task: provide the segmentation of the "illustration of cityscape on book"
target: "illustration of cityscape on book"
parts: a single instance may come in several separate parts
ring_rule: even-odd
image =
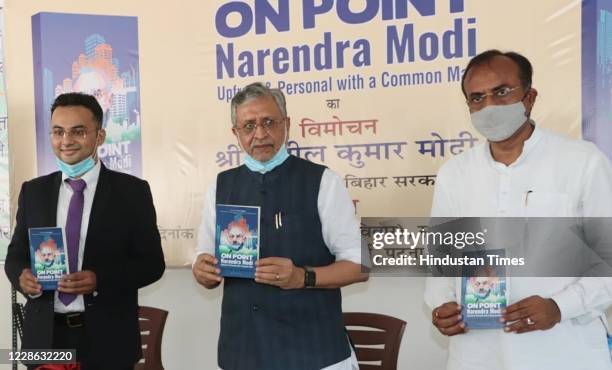
[[[36,277],[43,290],[56,290],[58,283],[62,276],[67,275],[69,271],[67,251],[65,247],[65,239],[62,227],[48,227],[46,228],[30,228],[29,233],[31,264],[32,274]]]
[[[255,270],[255,264],[259,257],[259,249],[260,211],[260,207],[248,206],[216,204],[216,213],[215,254],[219,262],[222,277],[254,278]]]
[[[97,148],[97,155],[108,168],[137,176],[142,175],[142,159],[139,51],[138,42],[138,17],[83,14],[40,12],[32,16],[32,40],[34,67],[37,168],[40,175],[56,171],[57,167],[49,139],[51,115],[50,108],[57,96],[64,93],[80,92],[95,96],[103,111],[102,127],[106,133],[105,142]]]
[[[468,329],[493,329],[502,328],[504,324],[499,321],[502,315],[502,310],[507,307],[508,298],[506,268],[503,266],[495,266],[488,264],[476,266],[463,266],[460,287],[460,303],[462,307],[462,315],[464,323]],[[476,258],[480,257],[488,262],[487,254],[501,257],[505,256],[505,250],[485,250],[487,251],[465,252],[467,256]]]

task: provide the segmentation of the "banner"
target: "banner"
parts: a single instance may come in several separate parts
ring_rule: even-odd
[[[582,129],[584,138],[597,144],[600,149],[612,160],[612,0],[587,0],[583,2],[582,25],[582,50],[583,124]]]
[[[5,259],[7,248],[10,241],[11,234],[10,199],[10,182],[9,159],[8,122],[4,61],[4,1],[0,2],[0,261]]]
[[[162,202],[162,207],[173,207],[169,214],[160,209],[162,221],[197,230],[200,220],[201,201],[194,207],[193,199],[201,200],[208,184],[214,181],[216,173],[241,164],[244,156],[230,130],[230,99],[246,84],[260,80],[282,90],[286,94],[291,125],[288,147],[291,154],[326,165],[342,176],[360,216],[428,216],[438,168],[446,161],[485,141],[473,128],[460,83],[466,63],[477,53],[493,48],[518,51],[531,59],[535,69],[534,87],[541,91],[533,117],[537,124],[572,137],[579,137],[581,128],[580,59],[569,57],[580,53],[580,38],[568,38],[567,34],[581,31],[580,3],[560,9],[559,1],[503,2],[451,0],[316,1],[269,0],[208,2],[201,5],[203,15],[214,27],[206,26],[195,45],[210,45],[201,57],[205,79],[199,98],[206,106],[206,124],[192,124],[189,132],[196,137],[190,140],[178,133],[177,142],[199,144],[177,148],[178,159],[191,159],[205,179],[203,186],[184,196],[176,188],[172,202]],[[177,237],[164,240],[169,263],[189,263],[193,255],[183,249],[195,245],[195,241]],[[173,209],[196,209],[190,218]],[[178,166],[185,171],[189,168],[179,161]]]
[[[38,173],[41,175],[56,171],[57,167],[49,139],[51,115],[50,108],[55,98],[62,93],[77,91],[95,95],[104,112],[103,127],[107,132],[105,143],[98,148],[98,155],[108,168],[138,176],[142,174],[141,157],[141,132],[137,17],[106,16],[53,13],[40,13],[32,17],[33,48],[36,104],[36,132]]]
[[[55,170],[48,137],[49,105],[57,93],[75,88],[83,66],[91,67],[90,53],[118,72],[114,83],[84,90],[112,97],[124,118],[105,123],[116,139],[99,154],[110,167],[143,176],[151,185],[168,266],[190,265],[193,259],[204,198],[217,173],[242,164],[244,157],[231,130],[230,99],[245,85],[259,80],[285,92],[291,127],[288,148],[291,154],[325,165],[340,175],[354,202],[358,217],[428,217],[438,169],[449,159],[485,142],[472,126],[460,83],[465,67],[472,56],[491,48],[522,53],[534,66],[533,86],[539,93],[531,116],[539,126],[576,139],[583,135],[605,149],[606,111],[612,104],[599,103],[597,111],[604,119],[590,135],[584,130],[594,120],[585,107],[589,99],[583,86],[583,72],[596,65],[596,58],[588,59],[583,47],[603,44],[602,21],[585,23],[589,5],[595,1],[521,0],[510,2],[479,0],[229,0],[208,2],[185,0],[180,7],[169,7],[153,2],[124,2],[112,9],[123,16],[40,13],[33,18],[38,174]],[[53,10],[103,14],[110,9],[98,3],[80,7],[62,2]],[[34,3],[15,2],[11,11],[16,17],[31,16],[42,9]],[[147,129],[140,140],[140,110],[147,119]],[[103,79],[90,72],[85,79],[89,87]],[[20,82],[27,73],[15,62]],[[15,113],[26,122],[31,118],[16,108]],[[602,84],[598,91],[604,102],[607,86]],[[597,1],[599,13],[610,1]],[[31,99],[26,88],[19,99]],[[113,49],[110,65],[105,50]],[[127,110],[119,109],[124,95]],[[590,79],[602,82],[601,74]]]

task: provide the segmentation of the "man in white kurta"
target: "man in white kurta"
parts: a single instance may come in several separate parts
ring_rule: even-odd
[[[462,87],[467,100],[475,127],[488,141],[450,160],[439,170],[431,213],[433,217],[612,217],[612,171],[609,161],[592,143],[565,138],[541,128],[529,118],[537,93],[531,86],[531,64],[519,54],[488,51],[474,58],[466,70]],[[446,313],[456,305],[455,278],[428,278],[424,300],[432,310],[432,321],[441,333],[449,336],[448,369],[516,369],[587,370],[612,369],[606,338],[605,311],[612,301],[612,279],[606,277],[526,278],[509,278],[509,304],[529,305],[529,317],[509,321],[510,327],[506,329],[472,330],[466,329],[459,314]],[[511,113],[513,109],[524,115],[522,120],[518,114]]]

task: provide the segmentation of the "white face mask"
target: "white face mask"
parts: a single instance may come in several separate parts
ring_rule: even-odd
[[[505,140],[512,136],[525,122],[528,118],[524,104],[520,101],[516,103],[507,105],[490,105],[476,112],[471,113],[471,121],[476,130],[491,142],[497,142]]]

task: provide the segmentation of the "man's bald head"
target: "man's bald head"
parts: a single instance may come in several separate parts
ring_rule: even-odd
[[[533,68],[529,60],[521,54],[514,52],[502,52],[496,49],[492,49],[481,53],[472,58],[466,68],[462,78],[461,85],[464,96],[467,98],[467,93],[465,87],[466,80],[472,77],[472,70],[477,67],[490,66],[493,64],[507,64],[506,68],[515,72],[524,90],[528,90],[532,84]],[[511,67],[512,63],[515,67]]]

